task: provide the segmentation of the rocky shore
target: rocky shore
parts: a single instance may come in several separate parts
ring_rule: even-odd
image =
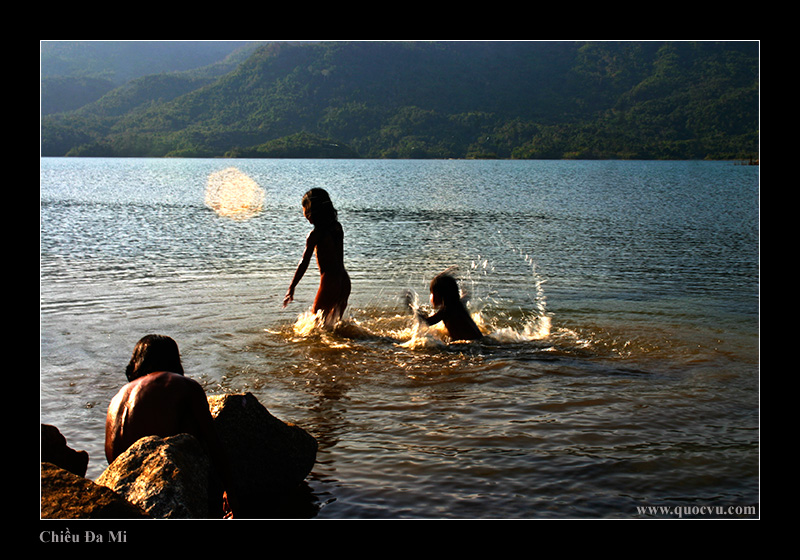
[[[85,478],[89,458],[86,452],[71,449],[57,427],[42,424],[41,453],[41,517],[48,519],[210,519],[223,517],[222,488],[206,454],[197,439],[187,433],[164,438],[152,436],[141,439],[113,461],[95,481]],[[313,517],[314,504],[304,481],[316,461],[317,443],[315,438],[299,427],[276,418],[250,393],[209,396],[208,400],[215,427],[227,454],[241,504],[236,516],[250,518]]]

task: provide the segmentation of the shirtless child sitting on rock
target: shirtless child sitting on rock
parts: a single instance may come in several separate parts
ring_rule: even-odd
[[[230,468],[214,428],[205,391],[199,383],[184,376],[178,348],[174,340],[164,335],[147,335],[137,343],[125,373],[129,382],[118,392],[109,405],[106,421],[105,450],[106,458],[110,463],[140,438],[153,435],[163,437],[187,433],[197,438],[208,453],[214,468],[220,476],[226,489],[227,507],[233,509],[230,481]]]

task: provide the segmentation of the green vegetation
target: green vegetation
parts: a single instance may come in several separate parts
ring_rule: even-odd
[[[220,76],[184,72],[149,75],[131,81],[76,110],[42,116],[42,156],[193,157],[517,158],[522,159],[757,159],[759,99],[758,43],[752,42],[423,42],[355,42],[351,43],[264,44],[231,71]]]

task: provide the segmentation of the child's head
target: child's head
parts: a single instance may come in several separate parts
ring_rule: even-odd
[[[126,369],[126,377],[130,381],[157,371],[166,371],[180,374],[184,373],[177,344],[172,338],[164,335],[151,334],[140,339],[135,346],[132,357]]]
[[[430,284],[431,300],[432,304],[436,307],[452,305],[460,302],[460,293],[458,284],[456,278],[446,271],[434,277]]]
[[[336,220],[338,215],[327,192],[323,189],[319,188],[313,188],[304,195],[302,201],[302,205],[306,218],[313,224],[323,224]]]

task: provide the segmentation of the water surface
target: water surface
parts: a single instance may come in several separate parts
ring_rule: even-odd
[[[147,333],[168,334],[178,342],[187,374],[201,382],[209,394],[250,391],[276,416],[304,427],[320,442],[317,464],[309,477],[306,516],[318,518],[572,518],[709,516],[704,506],[723,518],[759,504],[758,168],[719,162],[45,159],[41,159],[40,262],[40,421],[57,425],[72,447],[90,452],[89,478],[97,478],[104,468],[103,425],[107,403],[124,382],[124,369],[136,341]],[[299,198],[312,186],[330,191],[346,236],[346,264],[354,285],[347,320],[333,333],[311,328],[307,315],[319,278],[311,267],[287,310],[280,306],[310,226],[302,217]],[[431,276],[455,265],[470,306],[488,338],[477,343],[450,343],[438,329],[419,329],[403,304],[403,294],[411,289],[424,306]],[[218,202],[225,187],[239,194],[231,205]],[[647,507],[685,508],[652,514],[637,508]]]

